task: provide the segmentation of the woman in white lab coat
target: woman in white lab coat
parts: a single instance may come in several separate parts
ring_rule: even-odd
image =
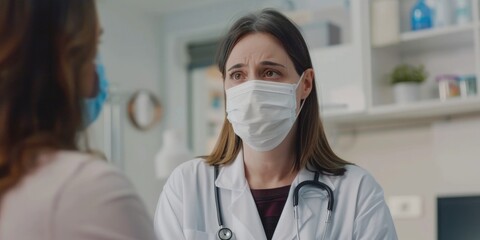
[[[393,240],[397,238],[392,219],[384,200],[383,190],[370,174],[361,168],[343,160],[334,154],[327,141],[320,118],[314,71],[306,44],[298,29],[283,15],[273,10],[264,10],[258,13],[248,15],[235,22],[221,44],[218,56],[218,66],[224,78],[227,117],[215,148],[209,156],[184,163],[173,172],[165,185],[158,204],[155,220],[156,230],[161,239],[232,239],[247,240],[334,239]]]

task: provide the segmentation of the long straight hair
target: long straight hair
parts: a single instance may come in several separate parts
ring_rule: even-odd
[[[79,150],[78,141],[79,133],[83,130],[82,97],[87,87],[85,81],[88,71],[88,64],[92,64],[96,54],[98,38],[97,29],[98,21],[94,0],[0,0],[0,199],[36,166],[39,154],[61,150]]]
[[[225,80],[226,67],[226,63],[235,45],[246,35],[256,33],[267,33],[279,40],[292,61],[298,74],[301,75],[306,69],[313,68],[308,49],[304,39],[296,26],[286,17],[277,11],[270,9],[265,9],[263,11],[245,16],[235,22],[221,43],[217,55],[217,63],[220,71]],[[297,170],[304,168],[308,168],[314,170],[333,175],[343,175],[346,171],[345,166],[350,163],[342,159],[335,154],[328,143],[320,117],[318,100],[315,79],[314,79],[311,93],[305,101],[303,108],[297,120],[297,129],[295,139],[295,152],[297,156],[293,167]],[[229,164],[233,162],[239,153],[242,147],[242,139],[235,134],[230,122],[225,118],[223,126],[218,141],[211,154],[205,157],[208,164],[213,165]]]

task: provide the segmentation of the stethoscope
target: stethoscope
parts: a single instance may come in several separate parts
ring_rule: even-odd
[[[294,190],[293,197],[294,216],[296,223],[296,236],[297,240],[300,240],[299,229],[299,216],[298,212],[299,196],[299,192],[302,187],[307,186],[312,186],[323,190],[327,192],[328,196],[327,215],[326,224],[322,239],[325,239],[326,234],[333,210],[334,202],[334,197],[333,192],[329,186],[323,183],[318,181],[319,177],[319,172],[315,171],[315,175],[313,180],[304,181],[297,185]],[[217,217],[219,228],[217,235],[220,240],[231,240],[233,236],[233,231],[229,228],[224,226],[221,207],[219,188],[214,184],[215,188],[214,189]],[[219,169],[218,165],[214,165],[214,180],[216,180],[219,173]]]

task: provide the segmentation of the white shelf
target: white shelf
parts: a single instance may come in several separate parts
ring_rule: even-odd
[[[442,49],[457,46],[473,46],[475,25],[472,22],[471,24],[459,25],[455,25],[444,27],[417,31],[407,32],[400,34],[399,41],[398,43],[384,46],[374,46],[375,49],[378,49],[394,47],[400,47],[402,52],[408,52],[429,51],[433,49]]]
[[[403,105],[389,105],[373,107],[367,112],[345,114],[330,116],[328,115],[324,117],[325,122],[340,125],[348,125],[353,126],[369,124],[388,123],[403,122],[419,120],[433,119],[442,117],[446,117],[465,114],[480,113],[480,96],[475,97],[465,98],[455,98],[444,101],[438,100],[431,100]]]
[[[468,32],[473,31],[475,25],[471,24],[466,24],[464,25],[455,25],[438,28],[435,28],[417,31],[407,32],[401,34],[400,37],[400,41],[405,43],[406,42],[428,39],[447,36],[448,35],[455,35],[460,34],[464,32]]]

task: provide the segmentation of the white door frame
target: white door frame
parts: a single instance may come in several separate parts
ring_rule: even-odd
[[[201,28],[193,29],[171,33],[167,36],[166,43],[166,57],[165,61],[166,65],[166,94],[167,98],[165,107],[167,128],[171,128],[179,130],[182,135],[184,140],[188,142],[188,101],[187,93],[188,75],[188,69],[189,59],[187,47],[191,43],[204,41],[222,37],[226,32],[226,24],[217,24],[215,25],[211,25]]]

